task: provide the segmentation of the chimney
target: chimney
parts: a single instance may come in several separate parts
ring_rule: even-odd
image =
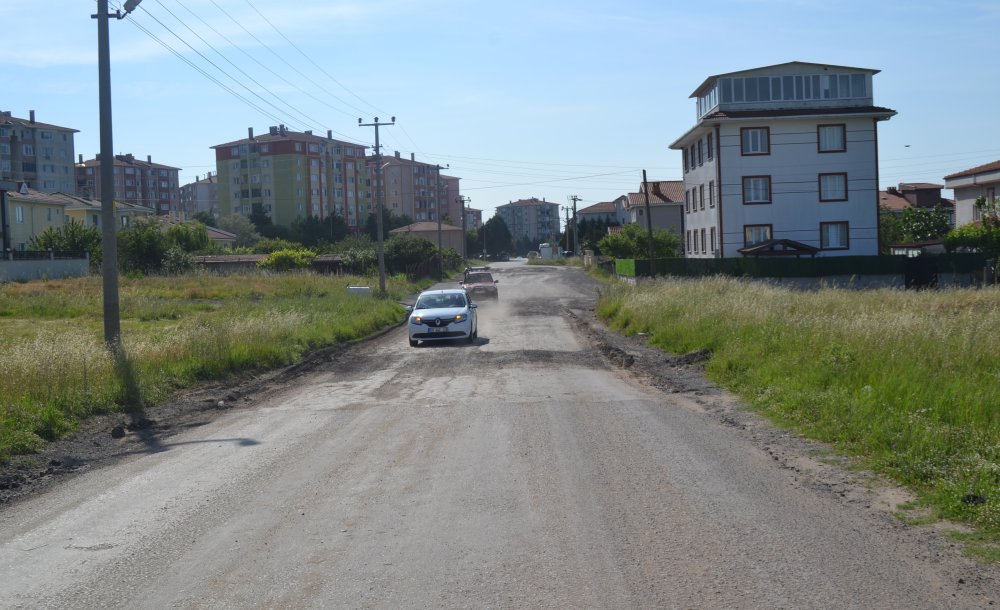
[[[395,158],[399,159],[400,157],[400,152],[398,151],[394,151],[395,155]]]
[[[330,139],[332,139],[332,130],[328,130],[327,134],[327,138]]]
[[[269,131],[270,136],[274,136],[278,135],[278,130],[276,126],[270,126]]]
[[[35,110],[29,110],[29,122],[32,124],[36,123],[35,122]]]
[[[78,154],[79,164],[83,164],[84,162],[82,153]]]
[[[248,127],[248,138],[249,140],[253,140],[254,138],[254,134],[253,127]]]
[[[286,126],[282,124],[279,124],[278,128],[279,132],[279,135],[283,137],[287,136],[287,133]]]
[[[313,134],[312,130],[306,130],[304,133],[309,136],[313,135]]]
[[[411,161],[415,161],[415,153],[411,152]]]
[[[147,155],[147,163],[152,163],[151,156],[152,155]]]

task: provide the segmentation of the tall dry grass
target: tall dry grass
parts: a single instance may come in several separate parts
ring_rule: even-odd
[[[45,442],[66,434],[88,415],[131,407],[147,408],[169,396],[171,392],[201,380],[222,378],[249,370],[272,368],[293,363],[309,350],[361,337],[402,320],[402,307],[395,301],[418,289],[401,278],[390,278],[386,300],[348,295],[346,286],[368,281],[363,278],[321,276],[310,273],[279,274],[259,273],[226,277],[198,274],[175,277],[123,278],[120,284],[122,340],[135,387],[130,385],[103,345],[102,283],[100,277],[0,285],[0,459],[35,450]]]

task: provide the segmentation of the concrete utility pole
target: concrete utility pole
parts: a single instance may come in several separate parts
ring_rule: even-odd
[[[459,196],[455,199],[460,208],[462,219],[462,250],[463,262],[467,261],[468,257],[467,238],[467,225],[465,204],[471,201],[470,198],[463,196]]]
[[[117,357],[121,353],[120,309],[118,275],[118,263],[114,209],[114,197],[115,193],[110,66],[109,23],[111,18],[122,19],[136,8],[142,0],[128,0],[123,4],[124,14],[120,10],[110,14],[107,0],[98,0],[98,13],[91,17],[98,20],[99,117],[100,125],[100,173],[101,193],[103,307],[105,344]]]
[[[645,202],[648,236],[648,246],[650,265],[650,276],[655,278],[655,255],[653,231],[651,215],[651,208],[649,198],[649,193],[646,175],[646,171],[644,168],[643,173],[643,189],[645,197]]]
[[[571,250],[570,245],[571,234],[570,223],[570,215],[569,217],[570,207],[568,206],[561,206],[564,211],[565,222],[566,244],[566,250]]]
[[[573,250],[574,255],[578,256],[581,254],[579,244],[578,224],[576,204],[581,200],[577,195],[573,195],[569,197],[573,203],[573,224],[574,246]]]
[[[450,163],[444,166],[436,165],[437,177],[436,202],[437,233],[438,245],[438,279],[444,278],[443,269],[443,253],[441,209],[442,193],[441,169],[446,169],[450,167]],[[443,189],[447,193],[447,186],[445,185]]]
[[[396,118],[392,115],[390,123],[380,123],[376,116],[373,123],[363,124],[362,119],[358,117],[358,124],[362,127],[375,127],[375,144],[376,162],[375,166],[376,176],[376,196],[377,252],[379,271],[379,281],[380,295],[386,295],[386,275],[384,253],[383,220],[383,197],[381,181],[381,149],[379,141],[379,127],[395,125]]]

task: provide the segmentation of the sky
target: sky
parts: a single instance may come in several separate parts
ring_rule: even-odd
[[[110,23],[114,151],[180,168],[181,185],[215,170],[213,145],[246,138],[249,126],[258,134],[279,124],[373,147],[374,129],[357,125],[396,116],[396,125],[379,130],[384,152],[449,167],[443,173],[461,178],[461,193],[488,219],[498,205],[533,196],[568,207],[575,195],[581,208],[638,190],[645,169],[650,180],[681,180],[681,154],[667,147],[696,123],[694,89],[711,75],[794,61],[874,68],[874,103],[899,112],[879,127],[880,189],[906,181],[942,183],[945,175],[1000,159],[1000,3],[996,0],[840,0],[718,0],[714,2],[553,0],[297,0],[288,4],[249,0],[144,0],[130,16]],[[6,24],[0,64],[6,85],[0,95],[0,108],[24,119],[34,109],[38,121],[76,129],[75,150],[90,160],[99,150],[96,0],[2,0],[0,20]]]

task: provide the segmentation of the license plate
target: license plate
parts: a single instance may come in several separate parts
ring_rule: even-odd
[[[430,327],[429,329],[428,327],[428,332],[433,333],[442,333],[447,331],[447,327]]]

